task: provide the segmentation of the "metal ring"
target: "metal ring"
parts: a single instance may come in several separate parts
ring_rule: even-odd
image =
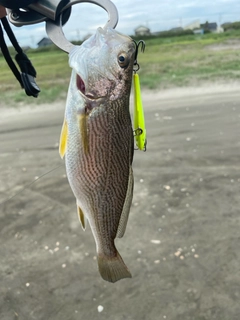
[[[61,49],[66,52],[69,53],[71,49],[74,45],[66,39],[62,29],[61,14],[56,21],[47,20],[46,23],[46,31],[49,37],[55,45],[56,45]],[[85,3],[90,3],[95,4],[103,8],[108,13],[109,17],[109,19],[105,25],[104,28],[108,27],[115,28],[118,22],[118,12],[116,6],[109,0],[70,0],[68,4],[61,9],[63,13],[66,9],[75,4],[84,2]]]

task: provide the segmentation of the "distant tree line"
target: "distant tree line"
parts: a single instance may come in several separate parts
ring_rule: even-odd
[[[235,30],[239,30],[240,28],[240,22],[234,22],[232,23],[225,24],[224,27],[223,25],[224,31]]]
[[[168,30],[170,31],[165,31],[159,32],[155,34],[147,35],[143,36],[145,35],[138,36],[134,35],[130,36],[137,41],[138,40],[144,40],[158,38],[178,37],[181,36],[192,35],[194,34],[192,30]]]

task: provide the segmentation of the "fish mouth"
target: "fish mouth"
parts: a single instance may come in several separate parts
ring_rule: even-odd
[[[89,100],[98,100],[102,98],[102,97],[95,96],[90,92],[86,92],[86,86],[83,80],[78,73],[76,76],[76,83],[77,89],[78,89],[80,94],[86,99]]]

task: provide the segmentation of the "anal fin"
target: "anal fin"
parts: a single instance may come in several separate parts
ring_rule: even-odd
[[[119,223],[117,232],[116,237],[121,238],[122,238],[125,232],[129,215],[131,205],[133,196],[133,186],[134,182],[133,175],[132,167],[130,165],[129,172],[129,178],[127,191],[125,200],[122,212]]]
[[[82,210],[79,206],[77,202],[77,209],[79,220],[84,231],[85,231],[87,223],[87,219],[86,219]]]

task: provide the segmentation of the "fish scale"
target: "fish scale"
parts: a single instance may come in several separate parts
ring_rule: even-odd
[[[98,217],[94,216],[94,221],[99,221],[99,216],[103,218],[103,223],[98,226],[100,232],[105,233],[111,237],[116,235],[117,229],[125,198],[128,180],[128,175],[122,175],[123,171],[128,172],[130,155],[124,156],[122,152],[126,150],[129,155],[130,148],[129,133],[123,125],[122,121],[115,121],[114,124],[109,123],[109,115],[102,111],[102,117],[98,117],[98,127],[99,137],[94,136],[94,129],[96,121],[89,119],[89,148],[93,151],[85,155],[82,149],[82,145],[77,134],[73,135],[73,140],[69,134],[68,146],[70,155],[72,149],[76,149],[76,145],[80,149],[78,153],[79,157],[77,163],[79,164],[74,170],[71,160],[69,164],[68,156],[66,156],[66,166],[72,169],[67,169],[70,184],[77,199],[81,199],[83,197],[81,189],[84,189],[84,194],[89,198],[91,193],[92,202],[97,203],[98,209]],[[120,146],[120,150],[118,150],[119,146],[119,135],[121,135],[123,142]],[[100,187],[94,183],[98,177],[101,182]],[[77,186],[71,183],[77,176]],[[120,162],[119,155],[127,161]],[[108,153],[106,156],[106,152],[102,152],[108,148]],[[104,184],[105,188],[101,189],[101,184]],[[117,213],[112,215],[113,210]],[[106,136],[103,141],[102,136]],[[113,148],[116,152],[111,152]],[[108,173],[106,175],[106,169]],[[117,210],[121,212],[116,212]]]
[[[111,29],[104,30],[99,28],[96,34],[88,41],[81,46],[74,49],[70,54],[70,64],[73,69],[69,89],[64,122],[60,144],[60,155],[65,154],[67,176],[72,190],[76,198],[80,221],[85,229],[85,218],[89,222],[96,244],[98,264],[100,273],[104,280],[114,282],[123,278],[132,277],[116,248],[114,242],[115,237],[122,237],[125,231],[132,198],[133,186],[132,166],[133,152],[133,133],[129,108],[129,102],[135,50],[135,46],[131,38],[124,36]],[[125,65],[121,64],[125,58]]]

